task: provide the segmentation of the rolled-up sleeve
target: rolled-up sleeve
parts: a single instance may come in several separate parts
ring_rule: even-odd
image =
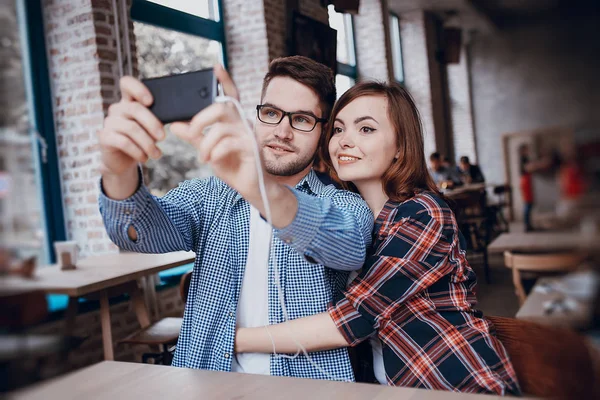
[[[189,251],[194,250],[200,225],[202,190],[203,182],[186,181],[170,191],[163,197],[159,198],[152,195],[142,183],[132,196],[123,200],[114,200],[107,197],[102,189],[102,181],[100,181],[99,207],[108,236],[119,247],[126,250],[145,253],[162,253],[183,250]],[[129,236],[128,231],[130,227],[134,228],[137,234],[137,240],[133,241]]]
[[[293,221],[286,227],[275,231],[276,236],[302,254],[309,262],[321,264],[333,269],[347,271],[360,269],[364,263],[366,255],[366,250],[371,243],[371,235],[373,224],[373,215],[364,200],[354,193],[340,191],[336,196],[324,198],[318,197],[290,188],[298,202],[298,211]]]

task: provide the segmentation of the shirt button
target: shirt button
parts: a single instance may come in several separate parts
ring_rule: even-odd
[[[229,353],[225,353],[224,356],[227,360],[230,356],[230,354]]]
[[[293,241],[290,239],[286,239],[283,241],[287,244],[289,244]]]
[[[129,215],[132,213],[128,210],[127,209],[124,213],[126,214],[124,215]]]
[[[234,313],[233,312],[229,312],[229,317],[233,318],[234,317]]]

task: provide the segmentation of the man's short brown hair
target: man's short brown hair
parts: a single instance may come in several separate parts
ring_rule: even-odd
[[[291,56],[274,59],[270,64],[268,71],[263,81],[261,96],[261,102],[264,97],[269,83],[274,77],[288,77],[308,87],[318,96],[322,113],[321,118],[327,119],[336,100],[336,95],[335,78],[332,70],[328,67],[309,58],[302,56]]]

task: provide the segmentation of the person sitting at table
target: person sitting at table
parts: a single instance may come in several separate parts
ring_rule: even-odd
[[[474,164],[471,164],[468,156],[462,156],[460,159],[458,167],[457,167],[462,180],[465,184],[478,183],[482,183],[486,181],[483,175],[479,166]]]
[[[435,152],[430,155],[430,167],[429,171],[433,180],[438,187],[443,189],[450,188],[463,184],[458,175],[454,172],[452,168],[445,167],[443,163],[442,158],[439,152]]]
[[[458,229],[455,216],[428,174],[423,150],[424,143],[420,119],[414,102],[407,91],[397,83],[362,82],[351,88],[341,96],[333,109],[326,138],[329,152],[323,158],[336,178],[342,181],[345,187],[356,191],[364,197],[376,218],[373,234],[374,241],[362,270],[356,274],[344,293],[326,312],[277,324],[254,328],[240,328],[236,335],[236,352],[294,353],[301,350],[299,344],[310,353],[356,345],[367,340],[372,344],[373,371],[377,381],[382,384],[465,392],[482,392],[503,395],[520,393],[515,371],[501,342],[495,337],[493,325],[476,309],[476,277],[466,258],[464,239]]]

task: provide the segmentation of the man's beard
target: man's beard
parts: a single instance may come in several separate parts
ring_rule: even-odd
[[[312,164],[314,158],[313,155],[308,155],[303,158],[297,158],[293,160],[286,162],[280,159],[276,161],[268,160],[267,157],[263,156],[266,171],[271,175],[280,176],[292,176],[297,174],[301,172],[305,169]]]

